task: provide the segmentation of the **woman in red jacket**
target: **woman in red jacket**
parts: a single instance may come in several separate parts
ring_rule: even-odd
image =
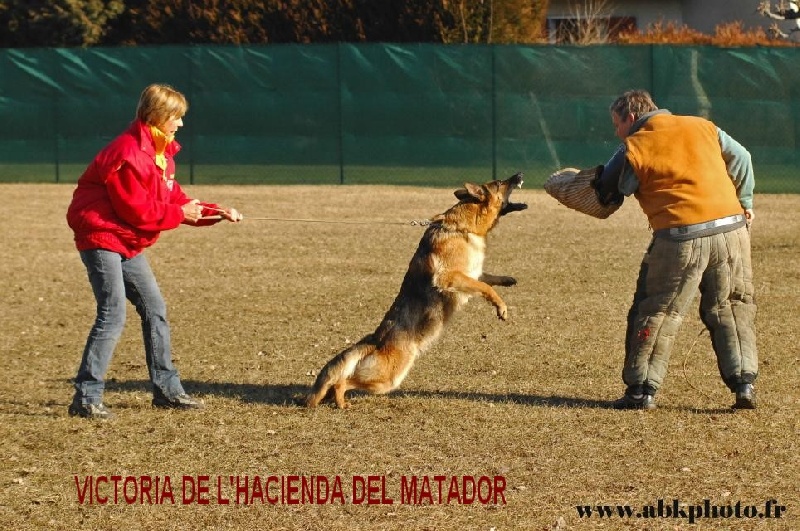
[[[165,408],[202,409],[203,402],[186,395],[171,357],[170,329],[166,317],[166,305],[143,250],[155,243],[162,231],[176,228],[183,223],[196,226],[213,224],[223,219],[236,223],[243,218],[236,210],[189,198],[175,179],[175,154],[181,149],[174,137],[188,108],[186,97],[168,85],[153,84],[143,90],[138,104],[136,118],[129,128],[101,150],[80,178],[67,213],[67,221],[73,231],[76,245],[86,269],[97,304],[97,316],[88,337],[74,385],[75,394],[68,411],[70,415],[96,419],[107,419],[115,417],[102,402],[105,375],[126,320],[126,298],[134,305],[141,319],[147,363],[153,388],[153,406]]]

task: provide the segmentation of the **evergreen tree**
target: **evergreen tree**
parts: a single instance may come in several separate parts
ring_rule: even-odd
[[[62,47],[91,46],[101,43],[105,36],[108,23],[124,11],[125,5],[124,0],[32,0],[6,0],[0,7],[0,47]]]

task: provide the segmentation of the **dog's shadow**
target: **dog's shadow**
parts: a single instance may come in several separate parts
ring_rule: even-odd
[[[422,390],[398,389],[386,395],[391,399],[413,398],[459,400],[477,402],[508,403],[534,407],[564,408],[613,409],[613,401],[556,395],[546,395],[511,393],[490,393],[443,390]],[[237,400],[246,404],[259,404],[288,407],[301,407],[306,396],[310,389],[310,385],[296,384],[265,384],[216,382],[189,380],[183,380],[184,388],[191,394],[220,397]],[[151,393],[151,384],[147,380],[124,380],[110,379],[106,384],[106,391],[115,392],[136,392]],[[690,409],[693,413],[708,414],[732,413],[730,409],[713,409],[679,408],[677,409]],[[349,393],[348,398],[364,398],[372,396],[365,392],[354,390]],[[72,384],[71,378],[67,383]]]
[[[207,395],[239,400],[244,403],[283,406],[299,406],[311,387],[307,385],[297,384],[271,384],[235,383],[183,380],[183,385],[189,394]],[[485,402],[510,403],[529,406],[579,408],[610,408],[612,403],[608,401],[552,395],[547,396],[512,393],[508,394],[454,391],[446,390],[408,390],[399,389],[386,395],[391,399],[410,398],[441,399]],[[106,383],[106,391],[125,392],[150,392],[150,382],[141,380],[112,380]],[[366,391],[350,390],[347,398],[362,398],[370,396]]]

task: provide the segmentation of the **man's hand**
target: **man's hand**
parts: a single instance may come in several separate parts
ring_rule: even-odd
[[[755,216],[753,209],[745,209],[744,213],[745,215],[746,220],[746,224],[748,228],[750,227]]]
[[[602,206],[619,205],[624,201],[624,197],[619,191],[617,183],[618,183],[619,176],[607,175],[604,180],[604,166],[600,165],[596,167],[584,170],[580,173],[589,172],[595,172],[595,176],[590,182],[591,186],[596,190],[598,200]]]

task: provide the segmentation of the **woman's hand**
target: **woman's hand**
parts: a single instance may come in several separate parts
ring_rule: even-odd
[[[195,223],[201,218],[203,209],[202,205],[200,205],[198,200],[193,200],[181,206],[183,212],[184,220],[191,223]]]
[[[237,223],[243,220],[243,215],[234,208],[228,208],[226,209],[221,209],[220,212],[223,218],[235,223]]]
[[[224,208],[216,206],[204,205],[196,204],[200,212],[207,211],[215,212],[216,214],[205,217],[198,216],[193,220],[186,214],[187,208],[189,205],[198,203],[198,199],[193,201],[183,206],[186,219],[192,222],[200,220],[216,220],[225,219],[232,222],[237,223],[243,220],[243,215],[234,208]],[[193,210],[189,208],[193,215]]]

